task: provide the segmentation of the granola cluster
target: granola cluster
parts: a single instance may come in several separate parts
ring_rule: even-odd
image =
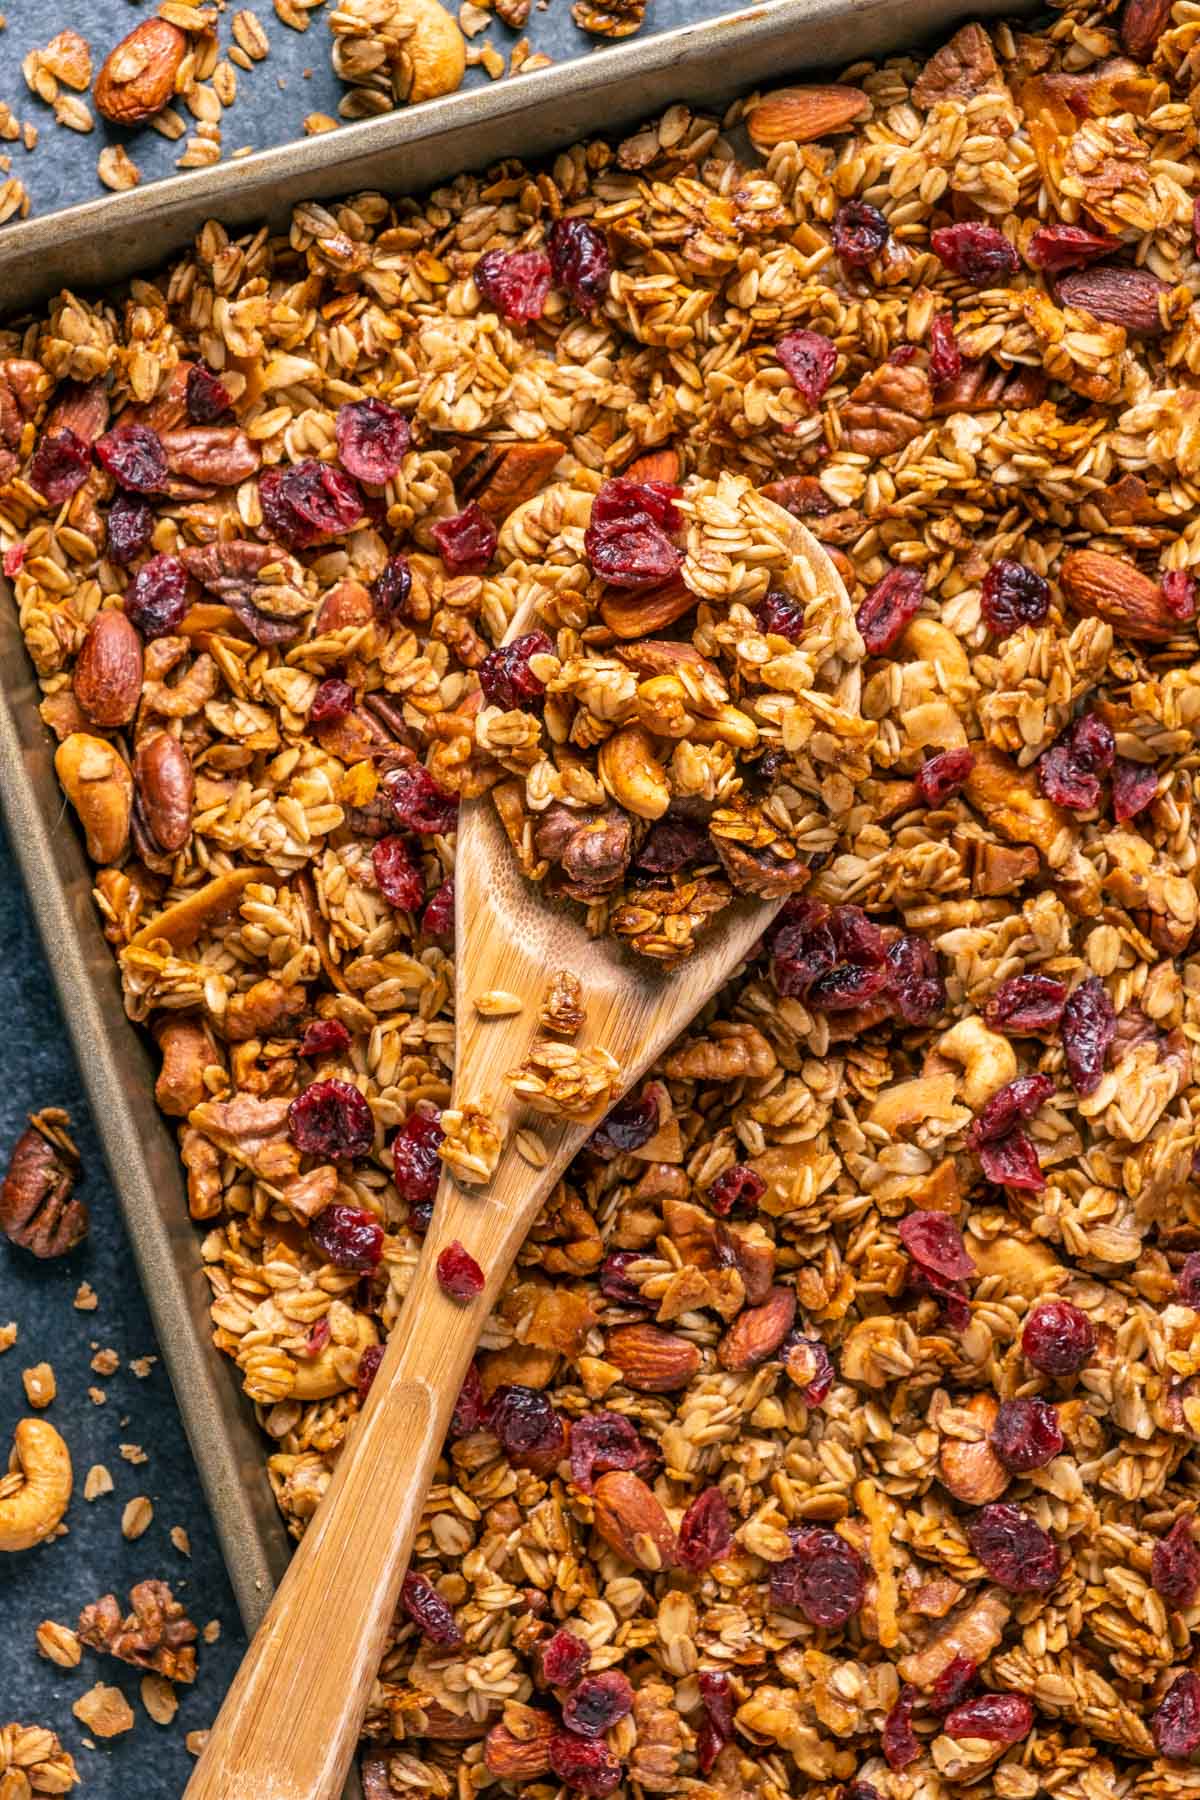
[[[722,124],[677,106],[630,138],[455,181],[424,202],[370,195],[297,210],[286,238],[208,228],[174,268],[98,305],[69,294],[2,340],[0,530],[64,785],[99,867],[95,889],[133,1018],[154,1034],[213,1291],[214,1333],[259,1408],[281,1510],[298,1536],[318,1505],[405,1297],[443,1164],[478,1184],[496,1164],[497,1122],[473,1099],[450,1111],[454,825],[457,797],[490,793],[526,872],[650,955],[677,958],[738,887],[787,899],[755,957],[638,1088],[611,1106],[546,1207],[501,1294],[458,1404],[367,1720],[369,1797],[476,1790],[913,1800],[968,1788],[1014,1800],[1149,1800],[1195,1792],[1200,1726],[1194,1454],[1200,1431],[1200,1203],[1197,1186],[1197,558],[1195,9],[1128,0],[1119,13],[1067,8],[1039,28],[966,25],[941,50],[740,102]],[[523,1076],[527,1097],[569,1103],[611,1074],[569,1037],[579,998],[560,975],[547,996],[548,1051]],[[803,589],[798,519],[825,545],[850,599]],[[448,1291],[476,1293],[483,1274],[446,1247]],[[516,1140],[537,1163],[536,1117],[514,1108]]]

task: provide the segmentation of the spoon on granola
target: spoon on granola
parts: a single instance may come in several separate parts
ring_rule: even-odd
[[[520,872],[494,806],[485,795],[461,806],[456,859],[456,1053],[452,1105],[442,1116],[444,1166],[430,1227],[401,1314],[335,1474],[235,1678],[188,1788],[187,1800],[330,1800],[341,1794],[445,1436],[483,1326],[520,1246],[571,1159],[612,1109],[746,959],[783,901],[740,899],[725,911],[683,964],[672,972],[625,951],[610,937],[589,937],[582,911],[546,902]],[[780,509],[800,593],[849,607],[841,581],[821,546]],[[404,1608],[432,1645],[454,1648],[462,1638],[452,1610],[432,1585],[416,1573],[404,1583]],[[508,643],[533,622],[523,607],[508,631]],[[531,1417],[529,1431],[563,1429]],[[632,1543],[643,1523],[627,1520]]]

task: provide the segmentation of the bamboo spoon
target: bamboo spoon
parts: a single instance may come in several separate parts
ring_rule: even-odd
[[[506,1078],[540,1034],[536,1015],[551,972],[566,968],[581,979],[587,1020],[572,1042],[605,1048],[621,1066],[613,1104],[667,1048],[750,953],[782,902],[737,901],[701,939],[691,959],[671,974],[633,957],[607,939],[590,939],[578,911],[547,903],[519,872],[494,808],[486,797],[461,806],[456,863],[456,1055],[452,1104],[481,1100],[506,1125],[506,1142],[490,1184],[467,1189],[443,1174],[432,1220],[405,1304],[346,1450],[226,1697],[184,1800],[334,1800],[341,1794],[449,1419],[484,1323],[519,1248],[567,1164],[595,1128],[600,1112],[583,1123],[540,1115],[517,1103]],[[438,1251],[458,1239],[486,1273],[484,1291],[471,1304],[456,1303],[439,1288],[435,1267]],[[795,525],[795,550],[821,589],[849,602],[829,558],[804,528]],[[473,1001],[493,989],[521,997],[522,1010],[510,1016],[482,1017]],[[514,1142],[518,1126],[537,1135],[546,1159],[539,1170],[522,1157]],[[524,607],[507,635],[515,638],[533,621]]]

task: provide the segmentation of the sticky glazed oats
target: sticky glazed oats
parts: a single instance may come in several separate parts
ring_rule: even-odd
[[[133,1018],[154,1035],[212,1285],[214,1332],[260,1411],[279,1506],[299,1536],[362,1405],[415,1265],[443,1159],[467,1179],[498,1152],[494,1120],[450,1098],[454,821],[460,796],[491,794],[527,874],[642,951],[676,962],[740,889],[788,895],[758,954],[640,1087],[611,1106],[527,1241],[463,1389],[367,1721],[369,1797],[502,1791],[928,1800],[953,1792],[1122,1800],[1196,1793],[1200,1721],[1195,1449],[1200,1433],[1200,1220],[1196,1182],[1197,895],[1196,320],[1194,6],[1129,0],[1118,14],[1063,10],[1039,28],[967,25],[935,53],[753,98],[717,122],[676,107],[617,146],[594,142],[535,174],[513,163],[415,202],[366,194],[235,242],[214,224],[170,271],[101,306],[70,295],[3,339],[4,555]],[[549,970],[543,1008],[563,1042],[524,1073],[530,1100],[564,1079],[606,1084],[570,1039],[581,996]],[[829,551],[851,604],[807,595],[784,549],[800,518]],[[446,1246],[448,1291],[477,1289],[480,1272]],[[527,601],[534,623],[498,647]]]

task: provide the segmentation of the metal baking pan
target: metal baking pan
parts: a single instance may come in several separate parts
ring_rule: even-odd
[[[507,156],[536,157],[594,132],[618,130],[677,101],[710,105],[763,82],[913,46],[969,17],[1022,10],[1010,0],[905,0],[769,0],[767,4],[596,53],[585,60],[536,72],[227,164],[6,227],[0,239],[0,307],[10,320],[66,287],[83,291],[151,271],[213,216],[231,228],[282,222],[293,203],[369,189],[410,193]],[[230,1363],[212,1347],[199,1232],[190,1221],[174,1137],[154,1105],[151,1056],[124,1014],[116,968],[92,904],[89,865],[63,803],[52,763],[53,746],[37,712],[39,693],[25,654],[8,583],[0,583],[7,603],[0,606],[0,798],[123,1211],[164,1354],[247,1629],[256,1627],[287,1559],[289,1543],[266,1480],[264,1442]]]

